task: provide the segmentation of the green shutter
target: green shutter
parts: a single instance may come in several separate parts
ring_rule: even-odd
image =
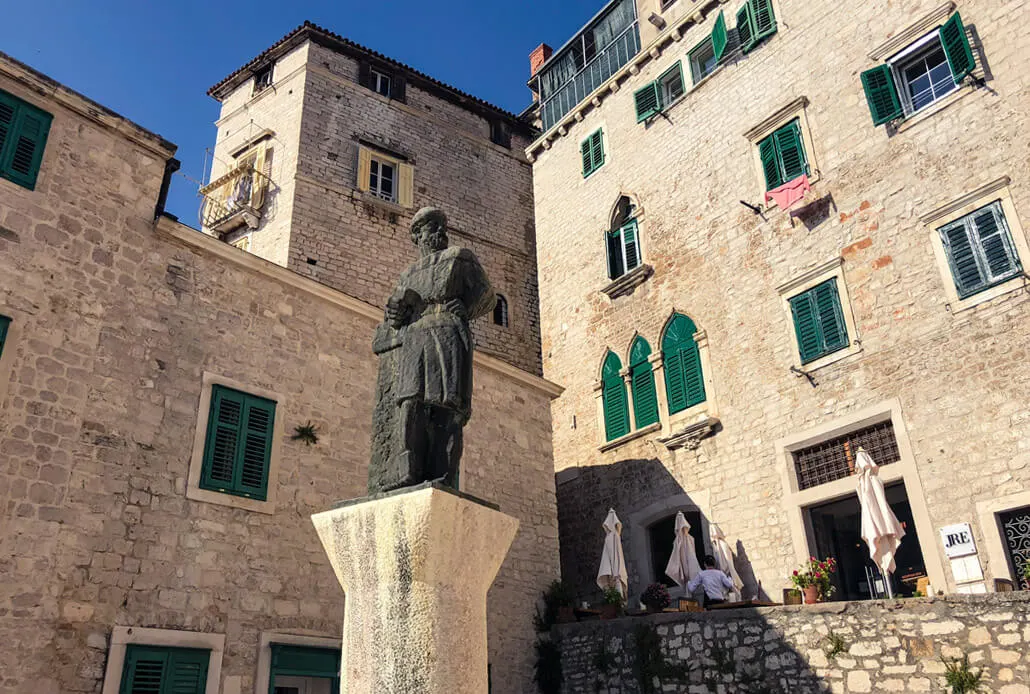
[[[646,85],[634,93],[637,121],[639,123],[644,121],[660,112],[662,108],[660,86],[657,81]]]
[[[629,433],[630,427],[628,412],[628,403],[625,383],[620,372],[622,367],[619,358],[614,353],[609,351],[602,372],[602,402],[603,406],[606,440],[611,441]]]
[[[1018,257],[1016,253],[1005,221],[1000,202],[996,202],[971,214],[971,223],[974,228],[989,280],[992,284],[1018,273],[1021,269]]]
[[[127,647],[120,694],[203,694],[206,689],[207,675],[210,652],[198,649],[168,648],[131,645]]]
[[[659,421],[659,413],[654,375],[652,366],[649,360],[651,349],[648,343],[641,336],[634,341],[630,354],[630,368],[635,426],[639,429]]]
[[[986,280],[979,266],[974,249],[974,245],[965,218],[939,229],[958,294],[960,298],[965,298],[981,290],[986,287]]]
[[[11,319],[5,316],[0,315],[0,357],[2,357],[10,323],[11,323]]]
[[[966,298],[1019,274],[1022,270],[999,202],[995,202],[939,229],[959,297]]]
[[[604,154],[602,130],[599,129],[584,140],[581,146],[581,152],[583,163],[583,176],[587,177],[604,163]]]
[[[201,488],[263,500],[267,498],[268,471],[271,455],[275,408],[274,402],[220,386],[213,386],[212,397],[202,470]]]
[[[622,253],[621,229],[608,232],[605,232],[608,263],[608,268],[609,278],[614,280],[626,273]]]
[[[849,342],[835,278],[816,286],[800,295],[793,297],[789,301],[793,317],[801,361],[804,364],[848,346]]]
[[[959,12],[955,12],[940,29],[940,37],[955,83],[958,84],[975,69],[975,62],[962,20]]]
[[[746,2],[738,11],[736,15],[736,26],[741,47],[743,54],[748,52],[756,45],[755,36],[756,32],[754,26],[754,21],[752,9],[750,3]]]
[[[641,257],[638,238],[638,230],[637,221],[634,219],[628,222],[622,227],[621,232],[622,240],[625,251],[625,268],[627,272],[639,266],[641,261]]]
[[[697,331],[695,324],[688,317],[678,314],[670,321],[662,341],[662,350],[665,375],[666,392],[670,414],[674,414],[705,401],[706,397],[699,348],[694,338]]]
[[[759,148],[762,166],[766,182],[766,189],[771,190],[776,188],[783,183],[781,172],[775,141],[772,134],[759,143]]]
[[[818,327],[816,308],[814,304],[814,297],[810,291],[790,299],[790,303],[800,355],[802,364],[807,363],[821,356],[821,338]]]
[[[336,649],[308,647],[279,644],[271,644],[271,667],[273,675],[304,677],[334,678],[340,675],[341,652]]]
[[[890,66],[882,65],[862,73],[861,78],[866,97],[874,124],[878,126],[903,116],[903,110],[895,84]]]
[[[720,11],[712,31],[711,37],[716,63],[720,62],[725,52],[728,41],[728,37],[724,12]]]
[[[789,182],[807,173],[808,169],[800,128],[799,121],[795,120],[786,126],[782,127],[773,134],[780,166],[783,183]]]
[[[34,189],[53,116],[4,92],[0,92],[0,175],[30,190]]]
[[[823,283],[814,288],[814,294],[815,304],[819,314],[820,329],[822,336],[824,354],[828,354],[848,346],[849,342],[845,323],[838,293],[837,281],[834,279]]]
[[[749,0],[752,7],[752,15],[754,19],[755,34],[754,39],[756,43],[769,36],[775,34],[777,30],[777,26],[772,6],[772,0]]]
[[[581,144],[582,172],[584,177],[588,176],[593,169],[592,164],[592,156],[590,138],[586,138]]]

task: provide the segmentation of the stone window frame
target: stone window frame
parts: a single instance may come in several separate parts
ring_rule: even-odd
[[[999,518],[1000,514],[1030,506],[1030,490],[976,502],[976,513],[982,535],[985,552],[980,554],[981,558],[985,554],[987,559],[986,574],[995,579],[1010,579],[1018,589],[1020,579],[1015,574],[1009,564],[1004,537]]]
[[[631,441],[661,430],[662,426],[662,394],[657,395],[659,403],[659,421],[638,429],[634,429],[635,417],[631,379],[631,371],[629,365],[629,355],[633,343],[640,333],[635,331],[627,347],[622,353],[606,348],[603,356],[596,370],[596,378],[593,387],[597,410],[598,451],[606,452],[622,446]],[[631,431],[622,436],[611,440],[606,439],[606,424],[604,406],[602,370],[609,351],[615,352],[624,366],[620,372],[627,397],[627,415]],[[654,365],[655,351],[648,360]],[[659,386],[656,380],[656,392]]]
[[[3,348],[0,352],[0,407],[2,407],[10,388],[15,362],[15,355],[22,337],[22,332],[29,315],[4,304],[0,304],[0,314],[10,319]]]
[[[962,196],[944,204],[922,215],[919,220],[926,228],[946,297],[945,308],[953,314],[957,314],[1006,294],[1026,288],[1030,282],[1028,267],[1030,260],[1030,246],[1018,216],[1009,186],[1010,179],[1006,174]],[[1024,272],[1006,281],[963,299],[959,297],[939,229],[999,199],[1016,253]]]
[[[210,651],[205,694],[219,694],[222,660],[224,652],[225,634],[193,632],[184,630],[122,626],[114,626],[112,631],[102,690],[101,694],[120,694],[124,666],[128,645],[137,645],[161,647],[202,649]]]
[[[783,309],[785,313],[792,351],[792,365],[798,372],[809,373],[862,352],[863,349],[843,268],[844,260],[843,256],[838,256],[777,287]],[[837,279],[837,290],[848,336],[849,343],[847,347],[825,355],[802,365],[800,347],[798,342],[790,303],[790,299],[830,279]]]
[[[646,248],[642,238],[641,227],[645,226],[647,218],[645,209],[636,195],[625,191],[620,191],[606,218],[606,227],[603,235],[602,256],[604,263],[603,277],[609,282],[599,290],[613,301],[617,298],[632,294],[636,287],[642,284],[654,274],[654,267],[646,262]],[[618,208],[619,202],[624,197],[628,198],[633,206],[633,214],[631,218],[636,220],[636,239],[639,250],[640,262],[638,266],[614,279],[610,279],[609,275],[607,239],[607,235],[611,230],[613,221]]]
[[[777,440],[774,445],[774,453],[780,469],[784,509],[787,515],[796,564],[801,564],[815,554],[814,532],[805,510],[814,506],[853,496],[856,492],[856,477],[852,476],[806,489],[800,489],[792,453],[799,450],[881,422],[891,421],[901,457],[899,461],[880,468],[879,475],[885,484],[900,482],[904,484],[923,558],[931,585],[942,588],[955,585],[947,581],[939,538],[932,521],[901,407],[900,400],[895,398],[820,423]]]
[[[810,171],[808,175],[809,183],[813,185],[821,179],[821,174],[809,120],[807,108],[810,103],[807,96],[801,96],[785,105],[744,133],[744,137],[749,141],[756,181],[755,191],[762,209],[770,210],[777,205],[775,201],[766,199],[767,191],[759,144],[778,129],[797,119],[799,124],[804,152]]]
[[[202,378],[202,386],[193,446],[188,472],[185,494],[188,499],[268,514],[275,514],[278,488],[278,476],[281,459],[281,451],[285,436],[285,418],[283,414],[286,410],[287,398],[279,393],[212,372],[204,371]],[[213,388],[216,384],[276,402],[277,413],[273,426],[273,434],[268,473],[266,500],[251,499],[201,488],[200,484]]]
[[[271,648],[273,644],[290,645],[319,648],[342,650],[342,639],[317,632],[292,632],[272,630],[260,632],[255,685],[254,691],[258,694],[268,693],[271,674]]]

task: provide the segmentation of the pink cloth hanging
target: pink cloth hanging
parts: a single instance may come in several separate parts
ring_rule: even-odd
[[[773,200],[782,209],[786,210],[803,198],[805,194],[811,190],[811,186],[807,174],[803,175],[788,182],[766,193],[765,198],[766,202]]]

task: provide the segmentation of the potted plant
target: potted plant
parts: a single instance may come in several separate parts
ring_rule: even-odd
[[[671,599],[666,586],[661,583],[653,583],[647,587],[641,596],[640,600],[647,608],[649,612],[653,613],[662,611],[670,605]]]
[[[1023,566],[1022,577],[1022,588],[1030,589],[1030,562],[1028,562]]]
[[[819,560],[811,556],[808,561],[799,569],[794,571],[791,577],[791,582],[804,593],[804,604],[813,604],[826,599],[834,592],[835,588],[830,577],[836,570],[836,561],[831,557],[824,560]]]
[[[614,619],[620,616],[622,612],[625,600],[618,588],[610,587],[604,590],[603,595],[603,601],[601,607],[601,619]]]

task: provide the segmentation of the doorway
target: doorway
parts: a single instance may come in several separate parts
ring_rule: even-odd
[[[892,576],[884,577],[877,566],[871,561],[868,547],[861,537],[861,509],[857,493],[835,501],[809,507],[805,511],[814,542],[810,542],[818,558],[835,557],[839,566],[834,578],[836,589],[833,600],[864,600],[886,597],[886,580],[890,581],[891,590],[895,596],[910,597],[914,595],[919,579],[928,575],[916,531],[912,512],[904,485],[900,482],[886,486],[887,501],[906,533],[896,553],[896,570]]]
[[[305,677],[280,676],[276,678],[274,689],[274,694],[331,694],[333,681],[327,678]]]
[[[653,582],[661,583],[670,588],[674,588],[678,585],[671,578],[666,575],[665,571],[672,553],[673,545],[676,539],[675,524],[676,514],[667,517],[649,526],[648,531]],[[690,535],[694,538],[695,550],[699,563],[703,568],[706,548],[703,538],[701,513],[697,510],[683,511],[686,519],[690,526]]]

